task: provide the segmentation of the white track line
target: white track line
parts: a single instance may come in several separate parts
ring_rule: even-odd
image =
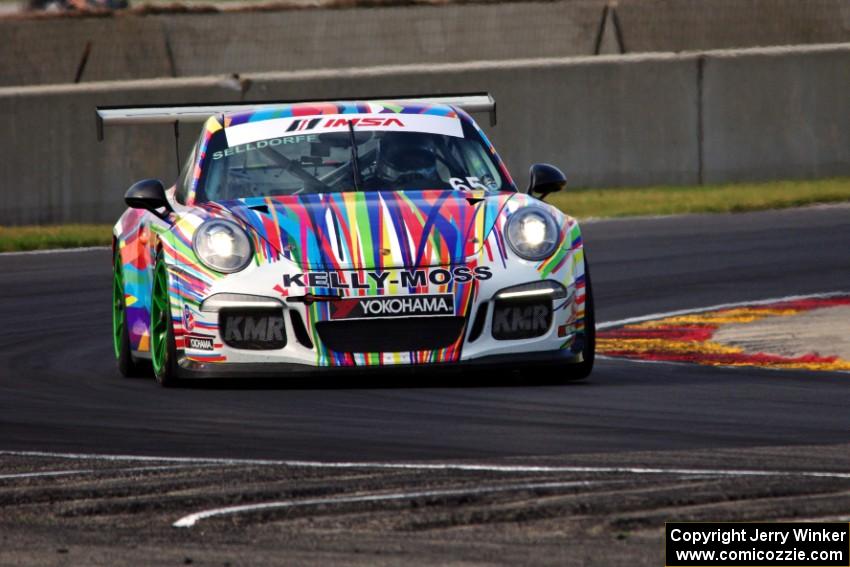
[[[136,467],[116,469],[81,469],[54,471],[49,471],[0,475],[0,480],[18,479],[25,478],[49,477],[79,475],[88,474],[123,473],[152,471],[175,470],[190,468],[220,466],[217,464],[183,464],[181,465],[153,466],[145,467]]]
[[[50,254],[70,253],[85,252],[99,250],[110,250],[111,246],[90,246],[92,247],[68,248],[50,249],[26,251],[4,252],[0,253],[0,258],[12,256],[37,255]]]
[[[529,473],[577,473],[628,474],[705,475],[729,477],[752,476],[788,476],[850,479],[850,472],[731,469],[704,469],[618,466],[602,467],[555,465],[505,465],[481,463],[440,463],[426,462],[418,463],[388,462],[335,462],[288,460],[170,457],[41,452],[37,451],[0,451],[0,455],[31,457],[45,457],[78,460],[161,462],[185,463],[200,465],[261,466],[281,466],[311,468],[346,469],[432,470],[478,472]]]
[[[582,486],[588,486],[604,483],[589,481],[564,482],[530,483],[484,487],[461,489],[432,490],[364,495],[281,501],[225,507],[207,510],[184,516],[172,524],[173,527],[186,528],[194,526],[198,521],[213,517],[265,510],[302,507],[318,505],[389,501],[450,496],[463,496],[515,491],[568,488]]]
[[[819,298],[827,298],[846,295],[850,295],[850,291],[835,291],[831,292],[818,293],[803,295],[793,295],[769,299],[737,302],[720,304],[704,307],[692,308],[646,315],[618,320],[605,322],[597,324],[597,330],[602,330],[615,327],[658,319],[716,310],[749,306],[770,304],[780,302]]]
[[[51,477],[72,475],[89,474],[95,471],[92,469],[81,469],[77,470],[49,471],[44,472],[24,473],[0,475],[0,480],[19,479],[23,478],[46,477]]]

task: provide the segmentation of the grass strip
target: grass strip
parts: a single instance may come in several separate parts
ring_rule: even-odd
[[[832,178],[826,179],[696,186],[666,186],[600,189],[568,189],[550,196],[547,201],[573,216],[579,218],[599,218],[696,213],[724,213],[786,208],[821,203],[830,203],[850,201],[850,178]]]
[[[578,219],[695,213],[724,213],[786,208],[821,203],[850,202],[850,178],[831,179],[734,184],[705,186],[666,186],[633,188],[581,189],[568,188],[562,192],[550,196],[547,201]],[[0,252],[110,245],[111,241],[111,225],[87,224],[0,227]]]
[[[68,225],[22,226],[16,226],[12,227],[0,226],[0,252],[21,251],[64,248],[72,248],[92,246],[106,246],[111,244],[112,226],[105,224],[66,224]]]

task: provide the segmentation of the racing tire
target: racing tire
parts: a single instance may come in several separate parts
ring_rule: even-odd
[[[587,378],[591,373],[593,369],[595,358],[595,342],[596,336],[594,304],[590,272],[585,253],[585,322],[584,341],[582,351],[582,362],[571,365],[568,369],[566,379],[568,381],[575,381]]]
[[[112,313],[113,346],[120,374],[124,377],[130,378],[150,376],[150,366],[146,361],[135,358],[132,354],[127,326],[126,305],[124,290],[123,269],[120,254],[117,250],[114,255],[113,270]]]
[[[156,380],[162,387],[171,387],[179,385],[178,372],[178,362],[171,314],[167,267],[161,252],[156,258],[151,296],[151,324],[150,328],[152,364]]]

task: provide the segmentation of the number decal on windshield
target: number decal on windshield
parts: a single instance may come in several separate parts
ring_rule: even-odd
[[[465,177],[467,178],[452,177],[449,181],[454,190],[465,191],[482,190],[487,191],[488,187],[482,183],[478,177]]]

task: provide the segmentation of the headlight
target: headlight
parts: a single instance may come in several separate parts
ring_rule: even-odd
[[[539,208],[526,208],[518,211],[509,218],[505,231],[506,238],[512,250],[519,256],[528,260],[540,260],[547,257],[553,253],[558,243],[559,230],[556,221],[549,213]]]
[[[250,262],[252,255],[250,240],[243,230],[233,222],[215,219],[205,222],[196,230],[193,241],[194,250],[201,262],[211,269],[225,273],[230,273],[242,270]]]

